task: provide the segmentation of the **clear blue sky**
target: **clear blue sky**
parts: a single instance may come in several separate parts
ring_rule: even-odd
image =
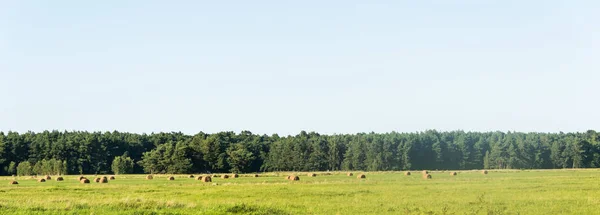
[[[483,1],[477,0],[443,1],[355,1],[342,0],[322,1],[201,1],[115,0],[93,1],[0,0],[0,131],[57,130],[120,131],[136,132],[181,131],[186,133],[251,130],[255,133],[295,134],[302,130],[330,133],[383,132],[395,131],[408,132],[430,129],[480,131],[538,131],[543,132],[600,130],[600,1]]]

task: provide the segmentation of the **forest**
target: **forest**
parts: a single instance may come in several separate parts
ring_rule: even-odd
[[[592,130],[581,133],[470,132],[460,131],[439,132],[433,129],[421,132],[405,133],[369,133],[324,135],[317,133],[303,131],[294,136],[258,135],[247,131],[239,132],[221,132],[213,134],[200,133],[193,135],[187,135],[180,132],[144,134],[113,132],[53,131],[19,133],[15,132],[0,132],[0,175],[66,174],[185,173],[207,173],[230,172],[240,173],[274,171],[327,171],[352,170],[375,171],[410,170],[531,169],[577,168],[600,168],[600,134]]]

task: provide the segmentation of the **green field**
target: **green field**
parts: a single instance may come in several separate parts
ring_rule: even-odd
[[[186,175],[175,175],[175,181],[167,181],[167,175],[155,175],[153,180],[146,180],[144,175],[120,175],[106,184],[95,183],[81,184],[76,180],[77,176],[65,176],[65,181],[59,182],[51,180],[41,184],[30,177],[17,177],[18,185],[8,185],[12,177],[0,177],[0,214],[600,214],[600,170],[595,169],[579,170],[560,170],[490,171],[487,176],[478,171],[458,171],[458,176],[451,176],[449,171],[431,171],[433,178],[428,180],[423,179],[420,172],[412,172],[412,176],[406,176],[401,172],[366,172],[367,179],[357,179],[357,171],[353,177],[346,176],[346,172],[336,172],[329,175],[318,173],[316,177],[309,177],[304,173],[294,173],[300,177],[300,181],[288,181],[283,178],[290,173],[272,173],[262,174],[257,178],[246,175],[230,179],[213,178],[212,183],[204,183],[190,178]],[[94,176],[87,176],[91,181]]]

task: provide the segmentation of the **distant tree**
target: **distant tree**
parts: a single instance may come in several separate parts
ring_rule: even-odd
[[[490,169],[490,155],[489,151],[486,151],[484,158],[484,169]]]
[[[17,169],[17,175],[22,176],[32,175],[34,174],[32,170],[32,166],[31,166],[30,162],[26,161],[18,164]]]
[[[13,161],[11,161],[8,167],[8,171],[7,169],[8,174],[15,174],[17,170],[16,169],[16,163]]]
[[[133,172],[134,165],[134,161],[129,157],[116,156],[113,161],[111,167],[112,170],[114,174],[129,174]]]
[[[230,167],[231,165],[231,172],[240,173],[244,173],[249,171],[250,165],[249,165],[255,158],[255,157],[252,152],[247,149],[244,145],[240,144],[234,144],[234,145],[227,149],[228,161]]]

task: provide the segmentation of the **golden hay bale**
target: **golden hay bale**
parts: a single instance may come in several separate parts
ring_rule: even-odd
[[[290,180],[291,176],[288,175],[286,178],[288,180]]]
[[[47,175],[46,174],[43,178],[46,180],[51,180],[51,176]]]
[[[104,177],[102,177],[99,182],[100,183],[108,183],[108,178]]]
[[[85,178],[81,179],[83,180],[80,180],[81,185],[82,184],[86,184],[90,183],[89,179]]]
[[[57,176],[55,180],[58,181],[62,181],[65,179],[63,177],[59,176],[58,177]]]
[[[202,180],[202,177],[204,176],[198,176],[194,179],[198,180]]]
[[[193,175],[189,175],[189,178],[195,178],[195,176]]]
[[[98,178],[98,177],[94,179],[94,182],[99,183],[101,179],[102,178]]]
[[[233,175],[232,173],[232,178],[238,178],[239,176],[239,175],[234,173]]]
[[[18,184],[18,182],[13,180],[9,182],[9,185],[14,185]]]
[[[84,176],[80,176],[76,179],[79,181],[82,181],[80,180],[85,179],[85,177]]]
[[[229,177],[229,175],[224,175],[226,174],[220,176],[222,177],[220,178],[224,179],[228,179]]]
[[[153,178],[153,176],[151,175],[147,175],[146,178],[148,180],[152,180]]]
[[[347,173],[347,176],[353,176],[353,173]]]
[[[452,176],[456,176],[457,174],[457,172],[451,172],[450,175]]]
[[[116,179],[114,175],[112,176],[111,177],[110,175],[109,180],[115,180]]]
[[[253,177],[259,177],[259,175],[258,174],[254,174]]]
[[[43,178],[41,178],[37,180],[39,181],[37,182],[45,182],[47,181]]]
[[[301,179],[297,176],[290,176],[290,179],[288,179],[294,181],[298,181]]]
[[[169,181],[175,180],[176,179],[172,176],[171,176],[169,177],[168,178]]]
[[[482,173],[483,174],[485,175],[489,173],[488,172],[487,170],[483,170]]]
[[[359,179],[363,179],[366,178],[366,175],[362,174],[360,174],[356,177]]]
[[[408,172],[408,171],[404,173],[404,175],[409,176],[411,175],[411,172]]]
[[[433,177],[429,174],[424,174],[423,177],[425,179],[430,179]]]
[[[310,173],[309,172],[308,177],[315,177],[318,176],[314,173]]]
[[[212,182],[212,178],[209,176],[205,176],[201,178],[201,181],[204,182]]]
[[[423,170],[422,173],[424,175],[426,175],[430,173],[426,170]]]
[[[109,179],[105,176],[100,177],[103,179],[107,179],[107,180]]]

